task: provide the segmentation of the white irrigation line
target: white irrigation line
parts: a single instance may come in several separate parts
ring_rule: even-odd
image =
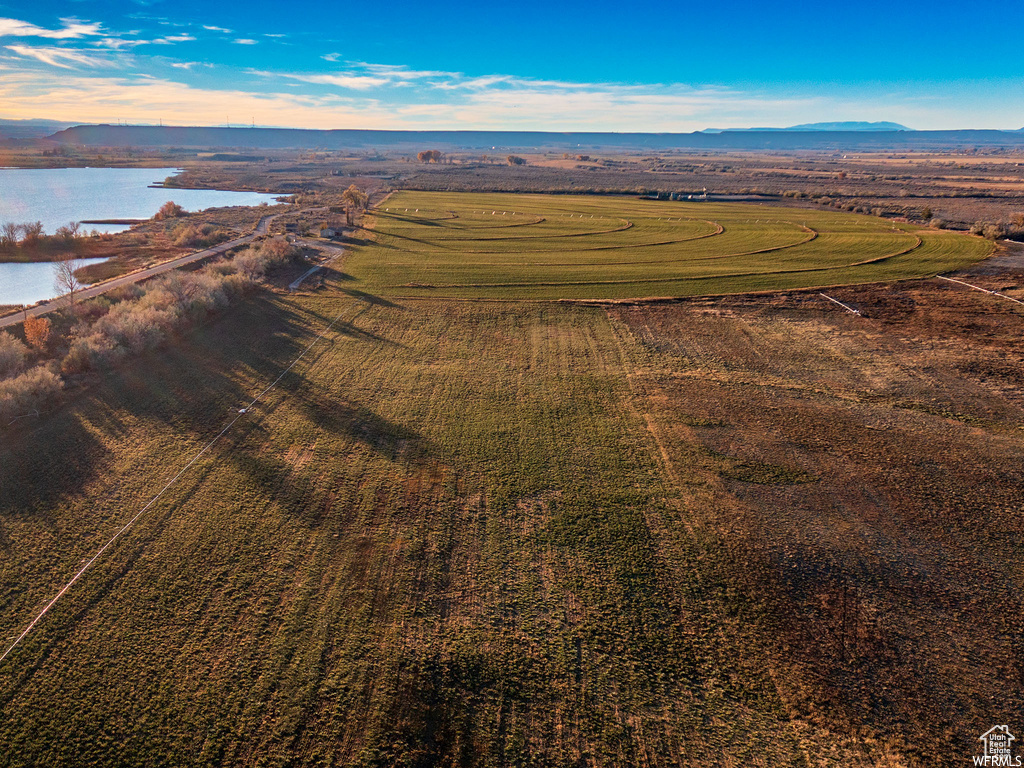
[[[970,284],[966,282],[941,275],[936,276],[944,280],[962,285],[984,293],[1000,297],[1024,306],[1024,302],[1001,293]]]
[[[273,382],[262,391],[247,405],[239,410],[227,425],[197,453],[193,456],[179,472],[171,478],[149,502],[102,546],[56,594],[4,652],[0,657],[1,664],[8,656],[35,627],[47,613],[94,563],[114,544],[116,540],[131,528],[163,495],[190,468],[244,415],[265,395],[278,384],[281,380],[332,327],[341,317],[342,311],[331,322],[292,362]]]
[[[848,305],[833,298],[823,293],[819,293],[819,295],[833,303],[856,315],[860,316],[861,312],[853,308]]]

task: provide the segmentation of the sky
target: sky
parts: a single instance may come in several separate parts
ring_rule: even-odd
[[[179,0],[42,0],[32,3],[0,1],[0,119],[54,119],[67,122],[190,125],[248,125],[319,128],[686,132],[711,128],[783,126],[822,121],[893,121],[916,129],[1021,128],[1024,124],[1024,62],[1014,38],[1024,19],[1024,2],[973,2],[747,2],[735,0],[627,3],[591,2],[360,3]]]

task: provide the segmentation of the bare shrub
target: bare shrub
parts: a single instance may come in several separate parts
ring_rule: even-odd
[[[0,335],[0,379],[8,378],[20,372],[24,367],[25,361],[29,351],[25,344],[4,330]]]
[[[172,233],[173,242],[178,247],[206,247],[221,242],[230,237],[230,233],[209,223],[197,224],[182,224],[175,228]]]
[[[0,423],[5,425],[20,416],[26,415],[52,403],[59,397],[62,387],[60,379],[53,373],[44,367],[38,366],[12,379],[0,381]]]

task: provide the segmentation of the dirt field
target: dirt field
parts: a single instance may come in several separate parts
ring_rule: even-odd
[[[612,309],[650,351],[647,367],[632,378],[639,396],[647,402],[665,465],[679,492],[677,517],[657,525],[701,531],[729,553],[721,577],[739,616],[758,626],[772,660],[770,674],[791,714],[844,733],[877,739],[901,759],[925,765],[955,764],[973,753],[977,736],[997,720],[1019,721],[1023,714],[1021,606],[1024,502],[1024,358],[1019,341],[1024,325],[1024,307],[958,286],[931,281],[893,286],[837,289],[829,294],[864,311],[856,318],[813,294],[699,301],[670,306]],[[993,277],[964,276],[993,289],[1021,285],[1020,273]]]

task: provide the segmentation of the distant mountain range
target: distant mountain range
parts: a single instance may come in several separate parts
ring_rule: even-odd
[[[63,129],[74,125],[76,123],[37,119],[26,119],[22,120],[12,119],[0,119],[0,139],[24,139],[43,138]]]
[[[761,127],[753,128],[705,129],[704,133],[717,133],[742,131],[747,132],[804,131],[866,131],[870,132],[887,131],[907,131],[914,130],[897,123],[881,121],[877,122],[848,121],[846,122],[824,122],[803,124],[782,128]]]
[[[1024,147],[1024,131],[971,130],[919,131],[903,129],[859,129],[835,130],[818,123],[814,129],[798,126],[783,130],[756,129],[741,131],[674,133],[552,132],[510,131],[440,131],[312,130],[301,129],[86,125],[67,128],[52,135],[47,140],[71,145],[160,147],[173,148],[374,150],[400,149],[404,151],[430,149],[488,152],[592,149],[597,150],[800,150],[909,150],[966,147]]]

